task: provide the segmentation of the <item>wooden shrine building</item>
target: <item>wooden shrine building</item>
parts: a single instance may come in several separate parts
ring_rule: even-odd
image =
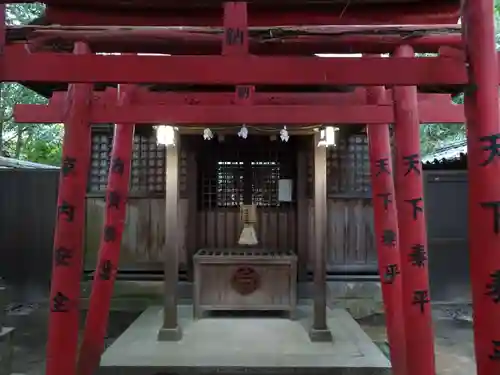
[[[59,122],[65,124],[50,300],[47,375],[88,375],[99,373],[153,374],[207,368],[210,372],[231,371],[235,368],[332,373],[356,367],[379,374],[390,373],[388,362],[370,362],[368,353],[378,355],[370,344],[362,348],[358,327],[349,315],[327,307],[326,272],[337,267],[379,270],[394,375],[435,375],[434,350],[428,274],[428,254],[419,135],[419,124],[467,122],[469,187],[469,234],[478,375],[500,374],[499,274],[500,139],[499,64],[495,47],[493,0],[424,0],[236,2],[205,0],[201,2],[47,0],[45,14],[31,25],[3,27],[0,75],[5,82],[19,82],[51,98],[47,106],[18,105],[15,110],[16,122]],[[104,342],[114,282],[119,270],[157,269],[163,267],[164,305],[147,311],[104,353]],[[286,320],[246,319],[203,319],[205,310],[284,310],[290,314]],[[94,271],[91,296],[81,346],[78,329],[80,286],[84,254]],[[176,299],[180,271],[193,283],[191,312],[187,315]],[[309,273],[314,277],[310,308],[297,301],[297,284],[306,281]],[[465,92],[465,106],[453,105],[450,96]],[[324,58],[322,54],[351,54],[359,56]]]

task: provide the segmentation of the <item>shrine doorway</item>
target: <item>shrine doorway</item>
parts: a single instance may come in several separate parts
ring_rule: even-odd
[[[242,225],[240,219],[240,204],[254,204],[257,208],[257,218],[256,229],[260,248],[276,250],[297,250],[297,211],[296,186],[297,164],[297,137],[291,137],[287,143],[273,137],[249,135],[246,140],[235,135],[222,137],[209,141],[199,142],[196,148],[197,182],[197,248],[236,248]]]

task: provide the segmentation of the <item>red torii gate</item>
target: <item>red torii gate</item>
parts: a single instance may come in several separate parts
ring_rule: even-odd
[[[133,100],[125,107],[116,103],[116,90],[108,90],[109,93],[94,94],[94,98],[90,107],[89,121],[96,124],[100,123],[127,122],[137,124],[165,123],[190,125],[207,124],[232,124],[236,123],[263,124],[283,124],[283,118],[288,118],[286,125],[296,125],[330,123],[343,124],[386,124],[394,122],[393,108],[387,100],[378,104],[361,104],[361,97],[357,93],[349,94],[291,94],[255,94],[255,103],[259,99],[261,103],[274,103],[243,106],[235,104],[235,94],[199,93],[180,94],[176,93],[156,93],[137,90]],[[421,101],[419,105],[419,119],[421,123],[461,123],[465,121],[463,106],[453,104],[449,96],[437,94],[421,94]],[[55,95],[46,106],[39,105],[19,104],[15,106],[14,116],[17,123],[63,123],[65,116],[65,104],[61,95]],[[312,101],[317,99],[318,104],[313,106]],[[291,103],[311,103],[307,105],[303,104],[284,104]],[[114,92],[115,99],[110,94]],[[273,104],[278,102],[283,104]]]
[[[466,44],[467,70],[463,60],[450,58],[413,58],[411,46],[398,47],[397,57],[356,59],[324,59],[304,57],[258,57],[241,55],[217,57],[92,56],[81,43],[77,46],[75,55],[40,53],[32,54],[13,45],[3,48],[0,74],[4,81],[74,82],[68,93],[66,124],[55,243],[47,374],[74,375],[77,342],[79,283],[81,271],[81,249],[83,221],[83,207],[90,149],[89,124],[92,117],[91,82],[141,83],[145,82],[243,84],[340,84],[413,86],[396,88],[392,95],[395,101],[395,129],[398,146],[396,179],[399,237],[402,259],[379,256],[388,318],[398,316],[393,308],[401,307],[397,290],[403,285],[404,336],[401,322],[388,322],[391,347],[401,344],[405,352],[392,353],[396,374],[431,375],[435,373],[426,260],[426,237],[423,217],[421,172],[419,168],[417,85],[430,84],[468,85],[465,105],[468,128],[469,178],[469,232],[475,325],[476,357],[479,375],[495,375],[500,373],[500,324],[498,320],[500,292],[499,282],[500,276],[500,210],[500,132],[498,98],[498,64],[494,37],[493,0],[465,0],[463,10],[464,40]],[[395,232],[395,210],[386,209],[393,206],[391,180],[378,178],[391,175],[387,133],[374,134],[373,129],[384,129],[369,126],[369,134],[374,190],[384,206],[375,206],[379,255],[398,249],[398,240],[387,241],[387,231]],[[110,231],[109,224],[103,235],[103,249],[106,242],[115,243],[108,252],[101,251],[95,291],[110,290],[116,270],[105,256],[119,253],[119,230]],[[111,172],[122,176],[113,186],[117,189],[126,185],[124,163],[120,153],[127,152],[126,143],[131,142],[131,132],[119,138],[117,129]],[[89,323],[85,333],[93,337],[81,351],[89,354],[93,364],[100,354],[101,330],[90,331],[91,323],[101,325],[107,313],[105,305]],[[107,223],[117,223],[118,215],[113,217],[116,200],[109,185]],[[378,101],[381,93],[370,91],[371,100]],[[488,213],[490,224],[486,225],[482,219]],[[315,279],[325,276],[315,272]],[[52,8],[52,19],[58,9]],[[321,306],[321,297],[315,304]]]

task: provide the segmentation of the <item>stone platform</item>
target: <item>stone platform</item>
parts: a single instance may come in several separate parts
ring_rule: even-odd
[[[183,339],[178,342],[158,342],[157,337],[162,319],[161,307],[150,307],[106,350],[102,358],[98,375],[137,375],[208,374],[223,373],[227,374],[252,373],[266,374],[363,375],[391,375],[390,362],[364,332],[354,319],[343,309],[328,310],[328,323],[334,338],[332,343],[311,343],[308,333],[313,309],[308,306],[299,306],[296,314],[297,320],[293,321],[281,318],[265,317],[237,317],[231,316],[207,318],[196,321],[192,320],[192,306],[179,306],[180,325],[183,331]]]

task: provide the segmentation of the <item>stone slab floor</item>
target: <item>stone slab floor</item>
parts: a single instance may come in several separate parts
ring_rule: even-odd
[[[436,358],[438,375],[476,375],[474,361],[472,331],[470,308],[463,306],[438,307],[433,308],[434,315],[436,344]],[[46,308],[38,306],[24,306],[9,309],[8,321],[17,328],[15,339],[15,356],[13,372],[28,375],[44,375],[44,363],[47,317]],[[139,313],[123,312],[112,312],[110,319],[111,324],[107,341],[108,346],[138,317]],[[385,337],[383,317],[373,316],[359,321],[366,333],[375,341],[384,341]]]

